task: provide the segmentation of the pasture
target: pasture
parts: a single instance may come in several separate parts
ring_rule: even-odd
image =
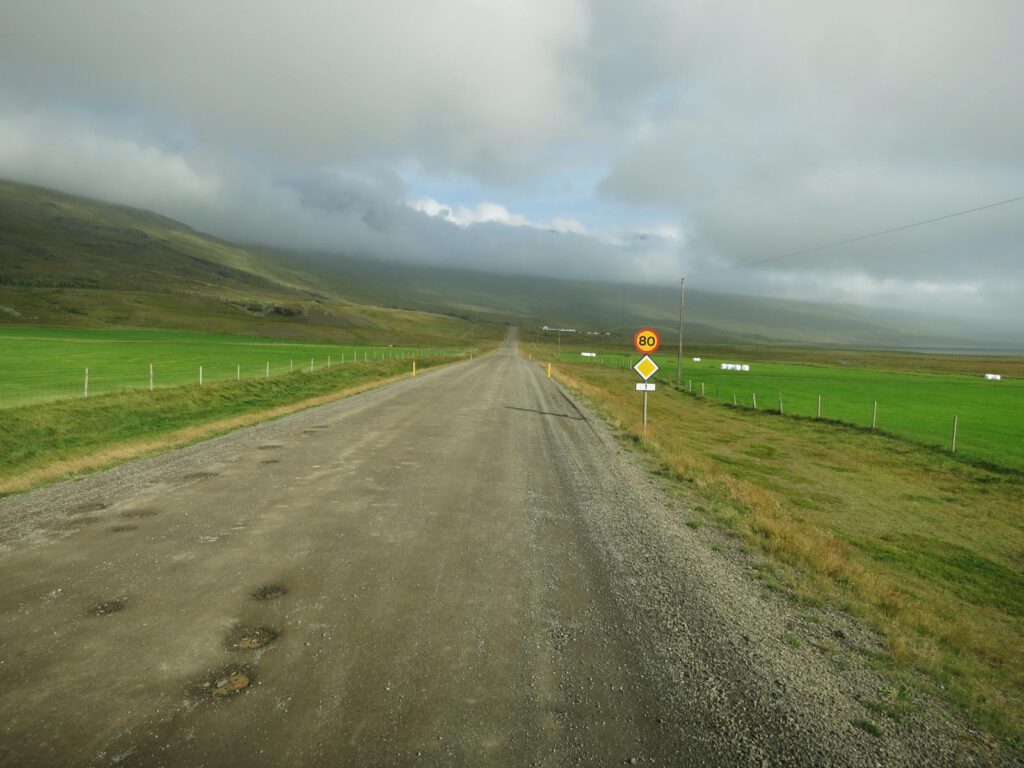
[[[870,369],[839,364],[827,366],[737,359],[703,358],[698,363],[687,357],[682,360],[681,387],[694,394],[708,399],[752,409],[756,398],[758,410],[777,411],[789,415],[818,419],[818,397],[822,398],[820,418],[871,429],[877,403],[876,429],[929,446],[951,449],[954,415],[957,419],[957,455],[1017,469],[1024,469],[1024,378],[1005,378],[1000,381],[986,381],[982,376],[945,373],[918,373]],[[653,380],[666,386],[676,382],[676,354],[653,355],[661,368]],[[624,369],[635,363],[639,356],[598,354],[593,364]],[[720,363],[750,363],[750,371],[721,370]],[[562,359],[580,361],[580,356],[563,354]]]
[[[88,396],[150,387],[150,368],[152,364],[154,389],[199,383],[200,366],[204,383],[222,381],[273,377],[295,371],[319,370],[330,365],[348,365],[356,361],[389,361],[433,357],[457,357],[465,353],[459,349],[400,348],[387,346],[349,346],[238,336],[155,330],[97,330],[17,327],[0,329],[0,408],[68,398],[82,398],[85,394],[85,371],[88,367]]]

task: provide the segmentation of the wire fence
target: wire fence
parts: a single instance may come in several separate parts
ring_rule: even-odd
[[[152,390],[189,385],[202,385],[225,381],[263,379],[304,372],[313,372],[339,366],[372,364],[376,362],[413,361],[441,357],[461,357],[467,353],[460,349],[422,348],[350,347],[336,349],[329,353],[303,354],[293,349],[281,351],[245,351],[227,358],[213,355],[187,354],[175,357],[166,353],[154,355],[147,361],[144,351],[116,357],[97,353],[91,361],[87,349],[79,351],[71,359],[48,356],[6,359],[0,349],[0,409],[71,398],[83,398],[130,390]]]
[[[1024,470],[1024,381],[1013,379],[989,381],[980,376],[905,373],[847,368],[763,363],[750,366],[753,370],[722,370],[720,360],[688,361],[679,380],[679,388],[695,397],[734,407],[839,423],[899,436],[914,442],[1005,467]],[[637,360],[623,355],[598,354],[592,357],[562,355],[564,359],[628,370]],[[676,362],[673,355],[653,380],[664,386],[676,385]]]

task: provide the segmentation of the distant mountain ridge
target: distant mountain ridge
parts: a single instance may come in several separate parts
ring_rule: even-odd
[[[153,212],[96,201],[17,183],[0,181],[0,323],[192,328],[269,335],[369,338],[379,341],[393,331],[410,332],[417,321],[410,313],[423,312],[477,322],[525,326],[570,326],[622,335],[646,323],[675,336],[678,319],[678,285],[652,286],[563,280],[361,259],[343,255],[285,251],[223,241]],[[927,349],[1021,349],[1020,341],[987,329],[970,329],[946,318],[848,306],[687,291],[684,338],[693,343],[757,343]]]

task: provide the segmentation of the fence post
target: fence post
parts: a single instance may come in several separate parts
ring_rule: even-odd
[[[86,398],[88,397],[89,383],[89,370],[86,366],[84,373],[84,392],[83,397]]]
[[[821,406],[822,400],[821,395],[817,395],[817,413],[816,418],[821,419]]]
[[[753,410],[757,410],[757,407],[756,392],[752,394],[752,400]]]
[[[736,406],[738,405],[737,401],[737,397],[735,393],[734,392],[733,399],[733,405]]]
[[[236,381],[240,381],[240,364],[236,364]]]
[[[266,371],[265,376],[267,380],[269,380],[270,372],[270,364],[268,360],[266,363]]]
[[[151,362],[149,365],[149,390],[152,391],[154,390],[154,367]]]
[[[294,372],[294,361],[292,360],[290,360],[290,367],[289,372],[292,373]]]
[[[199,365],[199,385],[202,386],[203,384],[203,367]]]
[[[703,381],[701,383],[701,398],[705,398],[705,385]]]
[[[314,358],[311,358],[310,363],[310,372],[313,372],[314,368]]]
[[[332,356],[328,355],[327,364],[327,365],[328,370],[331,366],[331,357]]]
[[[958,416],[954,415],[953,423],[951,452],[954,454],[956,453],[957,438],[958,420]]]
[[[779,410],[780,414],[784,414],[783,397],[782,393],[780,391],[779,394]]]
[[[872,423],[871,428],[873,431],[876,429],[877,421],[877,413],[878,405],[877,401],[874,401],[873,408]]]

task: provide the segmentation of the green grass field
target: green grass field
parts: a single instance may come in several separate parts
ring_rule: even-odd
[[[155,330],[94,330],[88,329],[0,328],[0,408],[67,398],[83,398],[85,369],[89,368],[89,396],[149,387],[150,364],[153,368],[155,389],[198,383],[201,365],[204,383],[229,380],[266,378],[268,368],[271,378],[294,371],[320,370],[330,365],[348,365],[357,360],[382,361],[437,357],[457,357],[465,353],[460,348],[435,349],[329,345],[262,338]]]
[[[684,358],[681,380],[683,387],[700,396],[702,383],[705,398],[751,408],[756,394],[758,409],[779,411],[779,394],[785,414],[815,418],[820,395],[822,418],[870,428],[876,401],[878,405],[877,429],[926,445],[950,449],[954,415],[958,418],[957,451],[958,455],[1024,470],[1024,379],[1005,378],[1001,381],[986,381],[982,376],[935,373],[915,373],[865,369],[841,364],[830,366],[702,358],[700,363]],[[664,385],[676,382],[676,355],[661,354],[653,356],[662,368],[653,380]],[[600,354],[593,362],[609,367],[628,367],[639,357]],[[750,372],[720,370],[722,362],[750,363]],[[563,359],[581,360],[578,354]]]

